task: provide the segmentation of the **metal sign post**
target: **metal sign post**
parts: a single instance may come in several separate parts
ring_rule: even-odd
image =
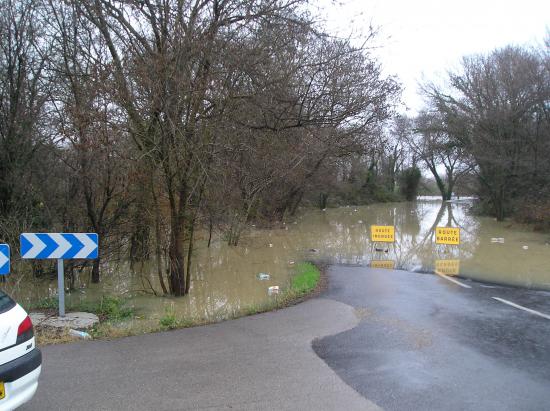
[[[65,317],[64,263],[64,259],[98,259],[98,235],[95,233],[23,233],[20,235],[21,255],[23,259],[57,259],[58,281],[59,315]]]
[[[58,282],[58,288],[59,316],[64,318],[65,314],[65,301],[64,278],[64,264],[63,259],[57,259]]]

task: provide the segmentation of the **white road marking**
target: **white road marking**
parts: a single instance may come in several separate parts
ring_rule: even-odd
[[[460,286],[464,288],[471,288],[471,286],[462,283],[454,279],[449,277],[446,275],[439,273],[436,271],[435,273],[441,277]]]
[[[525,311],[543,318],[550,320],[550,315],[545,314],[535,310],[519,305],[507,300],[497,297],[491,297],[494,299],[498,301],[511,306]]]

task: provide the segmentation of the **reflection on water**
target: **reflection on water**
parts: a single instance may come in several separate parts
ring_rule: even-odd
[[[456,276],[460,274],[460,260],[456,259],[445,259],[443,260],[435,260],[434,272],[440,274],[450,276]]]
[[[478,217],[467,214],[470,202],[445,203],[425,199],[412,203],[377,204],[363,207],[345,207],[323,211],[309,210],[279,229],[267,230],[254,230],[248,233],[239,247],[230,247],[220,241],[207,248],[206,243],[198,242],[195,270],[191,293],[188,297],[176,299],[151,295],[151,287],[160,291],[154,262],[132,267],[127,264],[104,266],[102,284],[88,284],[88,278],[75,279],[76,290],[67,295],[68,302],[95,300],[104,294],[127,296],[133,302],[138,315],[157,321],[168,309],[185,318],[219,319],[228,317],[243,308],[263,303],[276,295],[268,295],[268,288],[274,286],[287,287],[293,272],[293,262],[306,259],[343,264],[363,265],[381,268],[396,268],[422,272],[432,272],[436,270],[448,275],[458,275],[487,281],[550,289],[550,237],[518,226],[511,227],[488,217]],[[2,287],[24,302],[56,295],[56,281],[33,281],[13,275]],[[461,227],[461,246],[435,245],[436,226]],[[370,243],[370,225],[395,225],[395,243]],[[259,280],[258,273],[269,274],[269,280]]]

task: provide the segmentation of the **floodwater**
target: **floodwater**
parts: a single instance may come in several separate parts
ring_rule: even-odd
[[[550,290],[550,235],[533,232],[530,228],[506,222],[498,224],[493,218],[474,216],[468,213],[472,200],[463,200],[443,203],[432,198],[424,198],[412,203],[390,203],[356,207],[351,206],[324,210],[308,210],[276,229],[252,229],[243,236],[239,247],[229,247],[222,240],[214,241],[210,249],[200,240],[197,247],[191,293],[183,298],[157,297],[151,293],[151,286],[158,292],[159,287],[154,263],[136,264],[132,267],[127,263],[107,265],[103,267],[101,284],[89,284],[87,275],[76,280],[74,290],[67,293],[68,304],[98,299],[103,295],[114,295],[128,298],[138,317],[158,324],[158,319],[167,313],[174,313],[177,318],[216,320],[230,317],[244,309],[260,305],[278,296],[268,294],[268,287],[274,285],[284,288],[288,286],[297,263],[304,260],[400,269],[431,273],[435,271],[484,281]],[[2,287],[23,303],[27,303],[56,295],[56,281],[33,280],[12,275]],[[435,245],[435,230],[437,226],[461,227],[461,244],[457,246]],[[395,240],[394,244],[371,243],[370,238],[370,225],[395,225]],[[258,280],[258,273],[270,274],[269,280]]]

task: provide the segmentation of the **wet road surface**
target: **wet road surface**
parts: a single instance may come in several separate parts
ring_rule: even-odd
[[[94,341],[43,347],[43,372],[36,397],[21,410],[193,410],[197,409],[280,410],[495,410],[550,410],[550,319],[501,302],[505,301],[537,311],[541,315],[550,314],[550,293],[524,290],[460,280],[462,286],[435,275],[358,267],[333,266],[329,271],[329,288],[324,296],[287,309],[207,326],[105,341]]]
[[[550,410],[550,320],[503,303],[492,298],[496,297],[550,315],[550,293],[524,290],[460,280],[468,289],[435,275],[359,267],[333,266],[329,273],[329,288],[325,297],[351,305],[362,320],[352,329],[314,341],[313,348],[342,379],[365,397],[386,410]]]
[[[352,308],[344,304],[325,299],[313,299],[291,308],[206,326],[131,337],[110,341],[94,341],[43,347],[43,369],[37,393],[31,402],[20,410],[188,410],[324,410],[373,411],[379,409],[347,385],[312,351],[311,342],[315,338],[344,331],[356,325],[358,321]]]

